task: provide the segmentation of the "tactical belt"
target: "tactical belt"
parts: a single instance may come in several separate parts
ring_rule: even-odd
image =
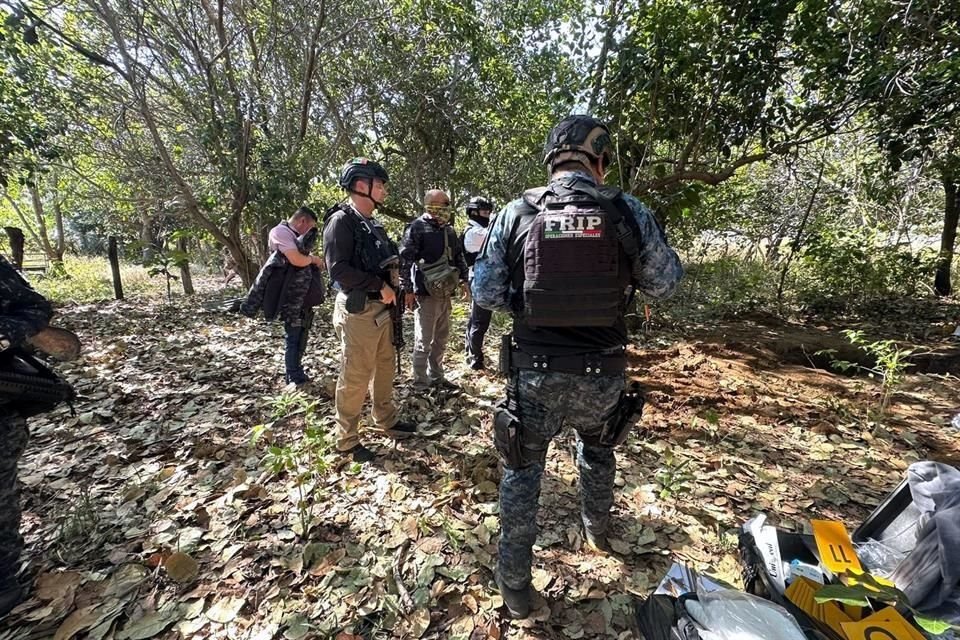
[[[512,348],[510,356],[510,363],[514,368],[541,371],[549,371],[582,375],[620,375],[626,370],[626,355],[622,352],[606,354],[602,353],[595,353],[579,355],[559,356],[533,355]]]

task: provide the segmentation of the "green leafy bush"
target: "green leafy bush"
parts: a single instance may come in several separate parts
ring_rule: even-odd
[[[686,274],[675,295],[665,305],[672,315],[698,316],[707,311],[712,316],[728,317],[751,312],[770,309],[775,306],[778,274],[769,265],[757,260],[729,256],[711,261],[685,265]]]
[[[936,255],[931,249],[914,251],[902,246],[889,244],[881,231],[862,229],[827,229],[810,239],[795,268],[793,288],[798,302],[803,306],[816,309],[846,309],[883,299],[916,295],[924,292],[932,280]]]

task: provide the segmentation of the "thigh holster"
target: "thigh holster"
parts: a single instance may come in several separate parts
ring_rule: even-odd
[[[506,468],[515,470],[525,468],[535,464],[544,465],[549,444],[549,440],[524,428],[520,420],[511,408],[509,400],[502,400],[496,407],[494,414],[494,441],[495,447]]]
[[[582,441],[586,444],[592,446],[614,447],[623,443],[627,438],[631,430],[640,421],[645,400],[641,389],[638,383],[633,382],[628,389],[621,393],[617,404],[603,418],[602,428],[599,434],[587,436],[581,435]]]

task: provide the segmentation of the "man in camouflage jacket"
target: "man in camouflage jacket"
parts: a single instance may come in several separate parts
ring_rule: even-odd
[[[17,471],[18,461],[28,442],[28,431],[25,419],[19,415],[15,407],[0,404],[0,617],[6,615],[22,598],[24,591],[17,578],[19,556],[23,548],[23,540],[19,532],[21,517]],[[0,255],[0,352],[23,345],[46,328],[53,312],[50,303],[32,288],[5,258]]]
[[[495,577],[510,615],[519,619],[529,614],[532,550],[537,537],[537,515],[541,481],[549,442],[567,425],[577,433],[577,462],[580,472],[581,514],[587,545],[605,549],[616,469],[614,445],[603,435],[615,423],[621,435],[628,432],[629,421],[614,419],[628,413],[624,401],[627,334],[622,302],[611,310],[612,322],[567,323],[563,320],[576,312],[587,317],[598,308],[587,295],[575,295],[572,288],[601,263],[597,256],[576,247],[597,236],[574,223],[601,223],[605,217],[579,216],[577,209],[539,209],[523,198],[510,202],[494,221],[474,266],[473,298],[483,308],[509,313],[514,317],[507,398],[514,406],[499,412],[493,423],[498,453],[507,449],[499,494],[501,528]],[[682,266],[648,208],[632,196],[602,185],[613,151],[606,125],[588,116],[569,116],[556,125],[546,140],[544,161],[551,176],[547,192],[588,194],[597,206],[603,197],[609,206],[622,210],[621,221],[630,232],[616,236],[623,259],[618,260],[617,280],[657,299],[671,294],[684,273]],[[540,289],[526,277],[528,272],[564,285],[565,305],[542,310],[553,314],[550,322],[532,322],[528,297]],[[540,261],[526,249],[529,242],[542,247],[555,235],[567,246],[565,262]],[[518,233],[524,223],[539,217],[555,227],[527,225],[528,233]],[[603,290],[607,296],[623,296],[623,286]]]

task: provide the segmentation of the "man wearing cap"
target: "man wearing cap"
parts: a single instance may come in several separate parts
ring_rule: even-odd
[[[372,214],[386,199],[388,174],[380,164],[365,158],[356,158],[345,164],[338,183],[348,194],[348,199],[328,212],[324,222],[324,253],[329,274],[337,289],[333,318],[335,332],[341,343],[342,357],[335,398],[336,446],[339,452],[351,455],[355,462],[369,462],[376,455],[361,442],[359,423],[363,405],[369,389],[373,425],[387,436],[398,439],[415,435],[416,425],[399,420],[393,392],[395,350],[393,340],[390,305],[398,304],[396,288],[398,261],[397,248]]]
[[[452,296],[459,284],[465,295],[468,295],[467,279],[468,269],[459,240],[450,223],[450,198],[444,191],[434,189],[426,192],[424,198],[425,213],[407,226],[400,251],[401,263],[401,278],[405,295],[406,309],[415,310],[415,341],[413,355],[413,389],[418,392],[428,391],[430,387],[453,388],[453,384],[444,377],[443,358],[449,336]]]
[[[468,218],[467,226],[461,236],[465,259],[468,266],[471,282],[473,274],[473,266],[485,240],[494,206],[493,202],[484,197],[477,196],[470,199],[466,207]],[[475,370],[484,370],[486,365],[483,350],[483,342],[491,320],[492,312],[478,305],[476,301],[472,301],[470,314],[465,335],[465,347],[468,366]]]
[[[655,298],[670,295],[683,275],[682,266],[650,211],[635,198],[613,187],[601,186],[612,157],[608,127],[590,116],[569,116],[556,125],[547,137],[544,160],[550,180],[546,187],[530,190],[507,206],[491,225],[489,236],[474,266],[473,296],[482,307],[512,314],[514,331],[502,348],[509,354],[507,397],[494,414],[494,442],[506,468],[500,485],[501,532],[495,577],[511,617],[526,617],[529,613],[532,549],[537,536],[536,518],[541,481],[549,443],[565,424],[574,427],[577,437],[577,462],[580,473],[581,514],[587,546],[605,549],[616,468],[613,447],[625,440],[643,402],[638,390],[625,387],[627,333],[623,315],[633,289]]]

